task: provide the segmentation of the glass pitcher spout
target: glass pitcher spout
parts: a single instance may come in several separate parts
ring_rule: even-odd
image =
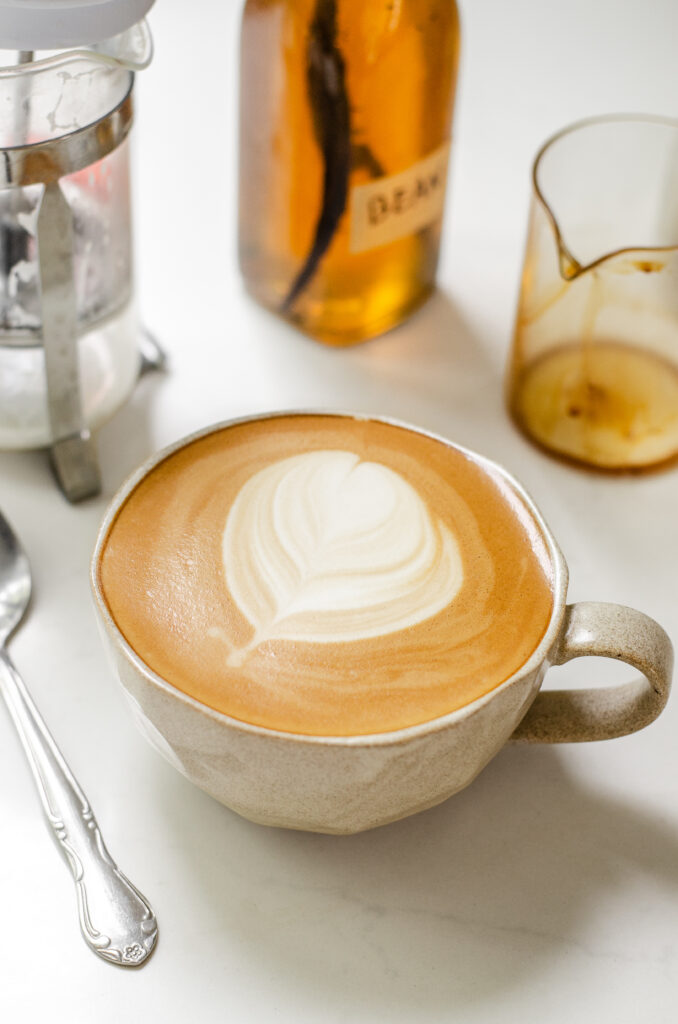
[[[153,41],[147,22],[143,20],[124,32],[95,44],[55,51],[15,51],[0,49],[0,80],[20,76],[33,75],[63,67],[70,64],[87,62],[134,72],[143,70],[151,63],[153,56]]]
[[[91,48],[91,52],[93,59],[97,58],[103,62],[111,61],[131,71],[142,71],[151,63],[153,56],[153,41],[147,22],[143,20],[122,33]]]
[[[533,190],[553,233],[561,278],[570,282],[624,253],[670,251],[678,247],[678,146],[676,133],[678,123],[670,119],[647,115],[619,115],[590,118],[570,126],[549,139],[537,155],[533,170]]]

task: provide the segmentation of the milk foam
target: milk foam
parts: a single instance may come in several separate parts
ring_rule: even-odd
[[[523,499],[499,474],[450,445],[391,424],[330,415],[286,415],[238,424],[209,433],[169,455],[131,491],[110,528],[101,557],[101,585],[109,611],[129,645],[152,671],[202,704],[249,724],[303,735],[346,736],[388,732],[439,717],[466,706],[510,677],[532,654],[548,626],[554,605],[548,542]]]
[[[230,664],[239,664],[251,650],[269,638],[320,643],[348,642],[392,633],[415,625],[435,615],[452,602],[463,585],[464,571],[459,546],[449,527],[432,514],[417,491],[397,472],[378,462],[364,461],[354,452],[342,450],[319,450],[284,458],[257,472],[243,485],[230,508],[223,533],[222,552],[227,587],[236,604],[255,631],[247,647],[231,653]]]

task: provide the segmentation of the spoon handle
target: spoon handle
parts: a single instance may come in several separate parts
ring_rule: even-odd
[[[86,942],[95,953],[107,961],[123,966],[139,966],[150,956],[157,939],[157,922],[149,903],[118,868],[108,852],[88,801],[57,747],[4,647],[0,652],[0,687],[26,753],[40,797],[46,818],[56,842],[71,870],[75,882],[81,931]]]

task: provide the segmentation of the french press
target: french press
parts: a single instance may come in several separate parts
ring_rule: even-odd
[[[128,138],[132,125],[134,75],[150,63],[153,43],[143,18],[154,0],[0,0],[0,363],[0,449],[49,448],[55,476],[68,499],[75,502],[100,491],[100,475],[91,432],[123,404],[136,383],[142,363],[133,281]]]

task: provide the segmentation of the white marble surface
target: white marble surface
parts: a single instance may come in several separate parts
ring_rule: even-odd
[[[82,1021],[323,1022],[423,1021],[660,1024],[676,1021],[678,969],[678,700],[645,732],[605,744],[557,748],[506,748],[469,789],[433,811],[358,837],[332,838],[269,830],[240,819],[187,783],[138,736],[103,655],[88,591],[88,560],[107,497],[149,452],[212,421],[270,408],[322,406],[397,415],[499,459],[522,479],[550,520],[571,566],[571,596],[631,603],[653,615],[678,639],[678,470],[642,479],[601,479],[554,463],[528,446],[511,428],[502,405],[501,382],[515,304],[525,228],[531,156],[545,135],[579,116],[616,110],[677,114],[676,0],[468,1],[463,4],[465,40],[450,204],[439,293],[410,324],[368,345],[342,352],[323,349],[280,324],[243,297],[234,262],[237,2],[159,0],[151,19],[157,43],[157,60],[140,81],[135,180],[139,279],[145,319],[172,353],[171,374],[142,382],[132,400],[97,438],[107,486],[104,499],[71,509],[53,488],[43,453],[0,454],[0,505],[20,529],[35,569],[33,613],[13,642],[13,655],[90,797],[114,856],[154,903],[162,931],[155,957],[139,972],[125,972],[94,959],[79,938],[71,882],[49,839],[7,715],[0,714],[2,837],[0,845],[0,1018],[4,1021]],[[624,678],[621,667],[585,660],[552,673],[551,684]]]

